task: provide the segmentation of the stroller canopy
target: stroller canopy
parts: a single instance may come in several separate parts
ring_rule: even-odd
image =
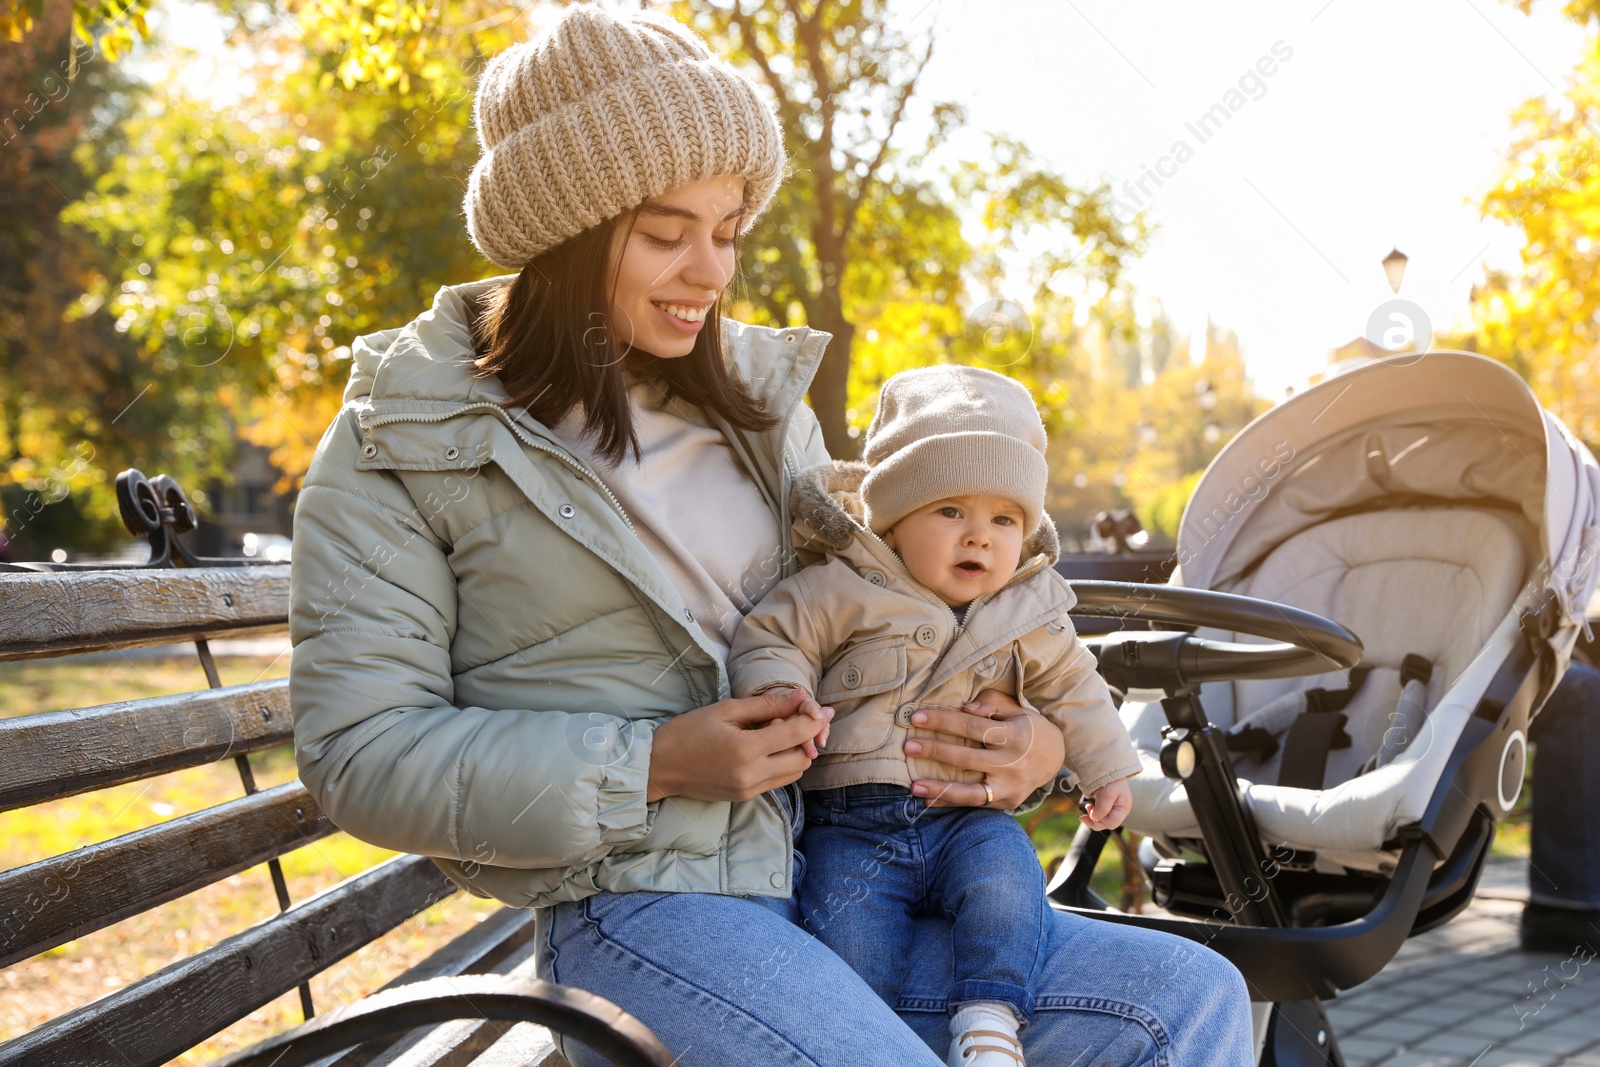
[[[1600,469],[1591,453],[1555,416],[1543,410],[1523,380],[1503,364],[1466,352],[1436,352],[1379,359],[1324,381],[1259,416],[1218,454],[1199,482],[1180,523],[1175,584],[1216,589],[1234,582],[1284,540],[1337,514],[1363,508],[1403,505],[1409,500],[1518,508],[1540,540],[1530,556],[1543,559],[1542,571],[1524,577],[1550,589],[1572,634],[1581,625],[1600,570]]]

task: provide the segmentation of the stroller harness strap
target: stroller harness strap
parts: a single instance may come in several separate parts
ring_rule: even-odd
[[[1363,774],[1388,764],[1401,754],[1419,734],[1427,713],[1427,696],[1433,670],[1433,664],[1421,655],[1409,654],[1404,659],[1401,670],[1402,689],[1396,710],[1390,717],[1390,725],[1384,732],[1379,751],[1366,762],[1358,773]]]
[[[1330,691],[1323,688],[1293,691],[1282,695],[1241,719],[1230,728],[1227,739],[1230,752],[1248,754],[1261,763],[1267,761],[1279,748],[1278,738],[1283,737],[1303,715],[1309,712],[1336,712],[1345,707],[1364,681],[1369,668],[1358,667],[1351,670],[1346,688]]]
[[[1294,720],[1283,742],[1284,749],[1277,785],[1299,788],[1322,789],[1329,751],[1351,747],[1352,740],[1345,729],[1348,720],[1343,711],[1361,688],[1370,672],[1368,666],[1351,669],[1346,687],[1340,690],[1317,688],[1305,691],[1305,711]]]
[[[1245,754],[1263,763],[1283,747],[1277,785],[1322,790],[1329,753],[1352,746],[1345,710],[1366,680],[1371,668],[1364,666],[1351,669],[1346,687],[1339,689],[1316,688],[1284,694],[1234,724],[1226,737],[1230,753]],[[1426,657],[1414,653],[1405,655],[1400,671],[1401,690],[1396,710],[1389,715],[1379,748],[1356,773],[1360,775],[1386,765],[1399,756],[1419,734],[1427,713],[1427,693],[1434,666]]]

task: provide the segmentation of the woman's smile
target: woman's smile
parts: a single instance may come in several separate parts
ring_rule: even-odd
[[[710,307],[709,303],[701,305],[686,303],[676,303],[652,300],[652,305],[666,317],[672,324],[688,333],[696,333],[702,327]]]

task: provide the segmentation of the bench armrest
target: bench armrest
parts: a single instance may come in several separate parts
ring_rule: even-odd
[[[436,978],[384,990],[215,1062],[214,1067],[303,1067],[333,1053],[356,1046],[366,1040],[459,1019],[477,1018],[539,1024],[582,1043],[622,1067],[671,1067],[677,1060],[643,1023],[598,995],[544,981],[507,975],[478,974]]]

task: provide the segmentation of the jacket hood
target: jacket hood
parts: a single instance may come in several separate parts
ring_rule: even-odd
[[[858,461],[835,460],[800,472],[794,479],[790,496],[791,514],[795,517],[798,548],[833,555],[850,555],[854,547],[866,548],[873,555],[871,543],[883,544],[866,526],[859,488],[870,467]],[[1058,534],[1048,513],[1042,516],[1039,527],[1023,545],[1019,570],[1038,554],[1046,556],[1046,566],[1054,566],[1060,554]]]
[[[373,403],[404,401],[472,403],[507,399],[498,378],[477,378],[473,373],[474,353],[470,325],[474,304],[493,288],[513,279],[510,275],[438,289],[430,309],[405,326],[360,336],[352,344],[352,369],[343,397],[346,403],[364,398]]]

